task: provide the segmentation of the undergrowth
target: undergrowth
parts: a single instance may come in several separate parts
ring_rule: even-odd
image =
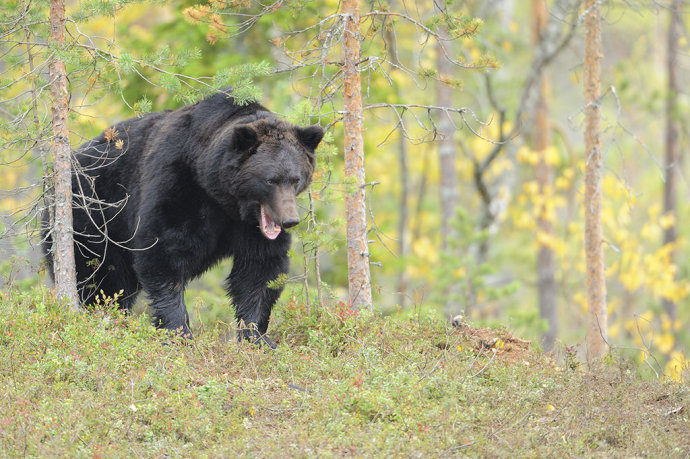
[[[198,331],[192,343],[179,343],[150,326],[146,315],[128,316],[107,309],[89,313],[73,313],[60,306],[47,290],[0,291],[0,456],[65,456],[118,457],[133,456],[240,457],[333,456],[512,456],[609,456],[686,457],[690,452],[690,393],[687,385],[642,380],[620,361],[592,367],[556,364],[504,330],[475,329],[466,325],[455,328],[431,318],[390,319],[371,312],[354,312],[343,303],[309,311],[293,299],[277,308],[271,336],[281,343],[275,352],[223,338],[230,331],[223,325]]]

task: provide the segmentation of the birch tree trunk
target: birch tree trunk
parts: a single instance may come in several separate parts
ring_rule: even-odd
[[[600,96],[602,49],[601,24],[601,12],[598,0],[586,0],[585,37],[584,86],[585,100],[585,152],[586,156],[585,185],[585,221],[586,285],[589,310],[589,318],[587,344],[587,352],[588,360],[599,358],[607,352],[607,308],[603,238],[601,219],[602,196],[601,192],[602,162]]]
[[[553,350],[558,330],[557,297],[555,274],[555,262],[553,250],[546,244],[538,242],[537,266],[538,292],[540,317],[547,322],[548,328],[541,339],[545,351]],[[553,178],[553,172],[545,157],[545,153],[551,142],[551,128],[549,118],[548,89],[550,85],[546,68],[543,68],[535,109],[535,118],[532,133],[533,148],[539,154],[539,161],[536,167],[536,178],[539,188],[540,194],[545,197],[547,189],[552,186]],[[535,48],[541,41],[542,33],[546,28],[548,17],[546,5],[546,0],[532,0],[532,41]],[[543,209],[537,221],[538,233],[548,236],[553,234],[552,223]]]
[[[444,251],[449,249],[449,241],[453,239],[454,231],[452,224],[459,200],[458,185],[455,166],[456,146],[453,138],[455,129],[448,113],[440,112],[438,124],[438,131],[440,136],[439,147],[440,184],[442,248]],[[452,88],[441,81],[437,81],[437,104],[440,106],[453,107]],[[440,42],[437,46],[436,67],[441,78],[450,76],[450,66]],[[442,32],[438,33],[443,36]]]
[[[400,179],[401,189],[399,207],[398,236],[398,256],[404,260],[406,260],[409,250],[408,232],[409,210],[410,180],[408,162],[407,139],[404,134],[403,126],[401,126],[401,131],[398,148],[398,155],[400,171]],[[391,64],[391,72],[403,67],[398,57],[397,39],[395,35],[393,27],[386,27],[384,23],[383,35],[387,50],[387,54]],[[398,274],[397,281],[398,304],[404,310],[407,305],[407,290],[408,278],[406,273],[405,266],[402,266]],[[399,88],[396,89],[397,97],[401,99],[401,93]],[[395,2],[389,1],[390,8],[396,6]]]
[[[399,230],[399,236],[398,255],[405,261],[409,251],[407,228],[409,217],[409,212],[408,207],[410,186],[407,147],[407,139],[401,135],[399,142],[399,161],[401,176],[401,191],[399,209],[399,220],[398,224]],[[404,265],[400,270],[397,281],[397,286],[399,297],[399,304],[401,308],[405,309],[407,305],[407,286],[408,280]]]
[[[682,0],[671,0],[670,23],[668,32],[667,55],[667,66],[668,84],[666,106],[665,161],[664,213],[672,215],[677,221],[676,189],[676,171],[679,161],[679,125],[677,117],[677,98],[679,90],[678,73],[678,61],[679,47],[678,43],[681,31],[681,18]],[[677,238],[676,227],[676,220],[672,225],[664,231],[664,244],[674,244]],[[676,303],[664,298],[663,305],[666,312],[673,322],[677,317],[677,308]],[[673,261],[674,251],[671,251],[671,261]]]
[[[458,237],[453,226],[453,221],[456,215],[459,199],[458,182],[455,164],[457,147],[454,139],[455,127],[448,113],[440,112],[438,121],[439,149],[440,183],[439,187],[441,214],[441,242],[443,251],[451,251],[451,241]],[[436,67],[439,78],[437,82],[437,106],[453,107],[453,92],[451,87],[442,80],[451,78],[452,68],[444,48],[444,41],[449,37],[444,29],[438,30],[439,38],[436,47]],[[454,284],[445,292],[446,296],[444,310],[446,317],[452,317],[461,312],[462,308],[457,303],[461,291],[459,282]]]
[[[53,136],[51,147],[54,160],[54,225],[52,229],[54,278],[57,296],[66,300],[72,309],[77,310],[81,307],[77,292],[73,237],[71,172],[71,150],[69,142],[68,113],[69,97],[65,64],[61,59],[52,54],[49,65],[50,89],[53,102],[52,111],[52,120]],[[50,0],[50,42],[62,46],[65,40],[65,7],[64,0]]]
[[[360,60],[360,20],[358,0],[342,0],[342,7],[345,23],[344,32],[344,81],[343,93],[344,113],[343,121],[344,127],[344,157],[346,183],[354,185],[354,191],[346,193],[346,231],[348,262],[348,279],[350,303],[355,307],[371,307],[372,301],[366,213],[363,135],[363,119],[361,93],[361,83],[358,65]]]

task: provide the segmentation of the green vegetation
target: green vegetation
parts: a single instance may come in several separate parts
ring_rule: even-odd
[[[127,317],[109,310],[75,314],[56,304],[46,289],[0,291],[0,456],[30,456],[106,457],[153,456],[215,457],[240,455],[248,457],[323,456],[509,456],[686,457],[690,452],[690,391],[687,384],[644,380],[626,360],[613,358],[590,370],[568,358],[563,368],[503,330],[474,329],[464,324],[455,329],[436,319],[414,315],[404,319],[351,311],[344,303],[308,310],[293,299],[277,308],[273,336],[282,342],[276,352],[221,338],[230,331],[224,326],[196,330],[197,339],[189,344],[177,343],[149,325],[146,315]]]

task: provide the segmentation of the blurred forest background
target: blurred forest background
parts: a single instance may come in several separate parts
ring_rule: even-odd
[[[362,82],[370,254],[374,308],[391,315],[428,314],[451,317],[461,314],[472,323],[500,325],[549,349],[583,343],[587,322],[584,239],[584,185],[583,4],[574,0],[398,1],[361,3]],[[7,0],[0,7],[0,269],[2,285],[24,289],[50,281],[41,262],[37,215],[43,210],[50,117],[47,64],[49,53],[60,53],[69,72],[71,146],[75,148],[119,120],[194,102],[216,88],[232,85],[240,98],[255,98],[268,108],[299,124],[317,122],[329,129],[311,192],[301,197],[305,220],[294,232],[291,281],[278,306],[313,308],[347,299],[344,195],[349,185],[343,175],[341,26],[338,1],[280,1],[262,4],[251,0],[167,1],[92,0],[67,2],[67,46],[58,47],[48,41],[47,1]],[[603,1],[602,144],[605,159],[602,189],[610,345],[632,351],[658,371],[675,378],[688,362],[690,308],[689,205],[687,150],[690,145],[688,6],[680,1],[651,1]],[[196,327],[232,317],[221,283],[230,269],[228,260],[194,283],[186,295]]]

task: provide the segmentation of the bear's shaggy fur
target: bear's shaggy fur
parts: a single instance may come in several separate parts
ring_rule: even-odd
[[[123,289],[120,306],[129,309],[142,289],[150,296],[154,321],[157,326],[191,336],[183,293],[187,283],[226,257],[233,257],[233,268],[227,279],[227,291],[235,306],[237,321],[246,325],[242,337],[274,346],[265,336],[272,308],[283,288],[269,283],[288,271],[290,236],[285,230],[300,222],[295,197],[310,185],[315,163],[314,151],[324,135],[320,126],[298,127],[280,119],[259,104],[238,105],[226,94],[218,93],[196,104],[173,111],[159,112],[121,122],[80,147],[76,153],[78,168],[73,177],[75,256],[80,295],[84,304],[90,304],[101,289],[109,297]],[[50,235],[46,234],[46,255],[50,262]]]

